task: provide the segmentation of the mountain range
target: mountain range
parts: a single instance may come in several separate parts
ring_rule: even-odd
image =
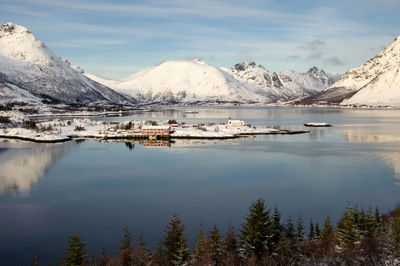
[[[253,62],[241,62],[228,69],[211,66],[198,59],[189,61],[173,60],[164,62],[157,66],[148,68],[126,78],[118,80],[111,80],[87,73],[86,76],[117,91],[134,97],[141,102],[168,104],[182,103],[187,104],[214,103],[271,103],[293,99],[314,94],[333,84],[333,79],[326,74],[322,69],[314,67],[305,73],[299,73],[291,70],[283,71],[278,74],[269,72],[266,68]]]
[[[253,62],[240,62],[229,68],[220,68],[208,65],[200,60],[173,60],[164,62],[156,66],[147,68],[126,78],[113,80],[104,78],[93,74],[85,74],[81,68],[72,67],[68,60],[64,60],[57,56],[41,41],[25,27],[11,23],[0,26],[0,104],[15,101],[27,102],[31,104],[56,103],[71,104],[80,104],[90,106],[150,104],[207,104],[230,103],[268,103],[287,102],[302,104],[381,105],[400,106],[400,38],[398,37],[388,46],[376,56],[360,66],[347,71],[339,80],[324,72],[321,68],[313,67],[303,74],[292,70],[285,70],[278,73],[271,72],[266,68]]]

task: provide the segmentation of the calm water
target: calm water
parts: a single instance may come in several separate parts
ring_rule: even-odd
[[[277,205],[281,211],[284,221],[289,214],[296,219],[301,214],[307,226],[310,218],[321,223],[328,212],[336,220],[348,202],[362,206],[377,206],[383,211],[393,208],[400,202],[400,111],[319,109],[256,107],[191,108],[199,114],[185,114],[184,109],[170,109],[159,112],[136,114],[133,119],[173,119],[190,122],[223,122],[229,117],[243,120],[254,125],[282,125],[287,128],[301,128],[303,123],[313,121],[329,122],[335,127],[311,129],[311,133],[302,135],[263,136],[221,141],[177,141],[169,147],[149,147],[137,142],[133,144],[117,143],[100,143],[92,141],[45,145],[22,142],[0,142],[0,257],[3,265],[28,264],[36,249],[42,258],[54,258],[63,256],[67,237],[79,232],[93,254],[98,254],[103,246],[109,253],[114,254],[121,238],[123,227],[127,225],[136,240],[142,232],[147,243],[153,247],[157,245],[167,224],[174,213],[178,214],[186,226],[189,242],[192,244],[202,222],[207,228],[216,223],[223,232],[229,223],[239,228],[251,202],[260,197],[264,198],[270,207]],[[125,120],[129,117],[103,118],[110,120]]]

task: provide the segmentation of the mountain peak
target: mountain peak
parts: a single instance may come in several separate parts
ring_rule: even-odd
[[[310,68],[307,72],[307,74],[321,74],[326,75],[323,69],[319,67],[314,66]]]
[[[232,70],[239,71],[244,71],[251,68],[256,68],[256,67],[260,68],[265,69],[263,66],[259,65],[257,66],[255,62],[253,61],[243,61],[236,64],[232,67]]]
[[[30,62],[31,63],[43,65],[51,65],[60,64],[61,60],[54,55],[46,46],[42,41],[41,41],[25,27],[10,22],[0,26],[0,54],[8,58],[20,61]]]
[[[15,24],[11,22],[9,22],[0,26],[0,38],[4,36],[11,35],[18,33],[30,33],[27,28],[24,27],[20,25]]]
[[[206,63],[202,60],[198,58],[194,58],[193,61],[198,64],[202,65],[206,65]]]

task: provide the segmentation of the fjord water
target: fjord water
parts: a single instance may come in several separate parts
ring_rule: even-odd
[[[225,122],[228,117],[244,120],[253,125],[281,126],[285,128],[302,129],[305,122],[328,122],[334,126],[327,128],[311,128],[310,134],[294,135],[269,135],[230,140],[178,140],[167,147],[150,147],[140,143],[100,143],[91,140],[58,144],[36,144],[24,142],[0,141],[0,259],[6,265],[28,264],[36,250],[43,259],[49,258],[53,261],[63,256],[67,238],[78,232],[86,242],[91,254],[98,254],[103,246],[110,255],[115,254],[124,226],[128,226],[136,241],[142,233],[150,247],[156,247],[172,215],[177,213],[184,224],[191,245],[202,222],[207,229],[216,223],[223,232],[230,223],[238,229],[243,221],[250,203],[261,197],[271,207],[277,205],[281,212],[283,223],[290,214],[295,219],[301,215],[307,227],[310,219],[321,224],[328,213],[336,221],[348,202],[365,208],[378,206],[382,212],[393,208],[400,202],[400,110],[365,110],[322,108],[234,107],[199,108],[173,108],[157,112],[138,113],[130,117],[96,118],[103,120],[150,119],[173,119],[192,123],[207,122]],[[197,114],[186,114],[185,110],[196,110]]]

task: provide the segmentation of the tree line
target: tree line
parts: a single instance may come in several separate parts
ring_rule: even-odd
[[[114,255],[107,254],[104,248],[99,256],[89,256],[85,243],[81,238],[79,234],[69,237],[64,256],[56,265],[128,266],[133,265],[283,265],[400,265],[400,207],[386,214],[382,215],[376,207],[374,210],[370,207],[366,209],[348,205],[336,225],[332,222],[330,217],[326,216],[323,224],[315,223],[311,220],[308,225],[308,230],[300,216],[294,221],[290,215],[285,222],[281,222],[281,216],[277,207],[272,209],[267,207],[264,200],[260,199],[250,205],[248,215],[238,231],[229,225],[227,232],[223,235],[216,225],[207,230],[201,224],[194,247],[188,248],[185,232],[185,227],[177,215],[173,216],[164,233],[163,239],[157,248],[153,250],[149,249],[141,235],[138,242],[134,242],[128,228],[124,227],[124,234],[118,249],[118,253]],[[36,252],[32,261],[32,265],[43,265]]]

